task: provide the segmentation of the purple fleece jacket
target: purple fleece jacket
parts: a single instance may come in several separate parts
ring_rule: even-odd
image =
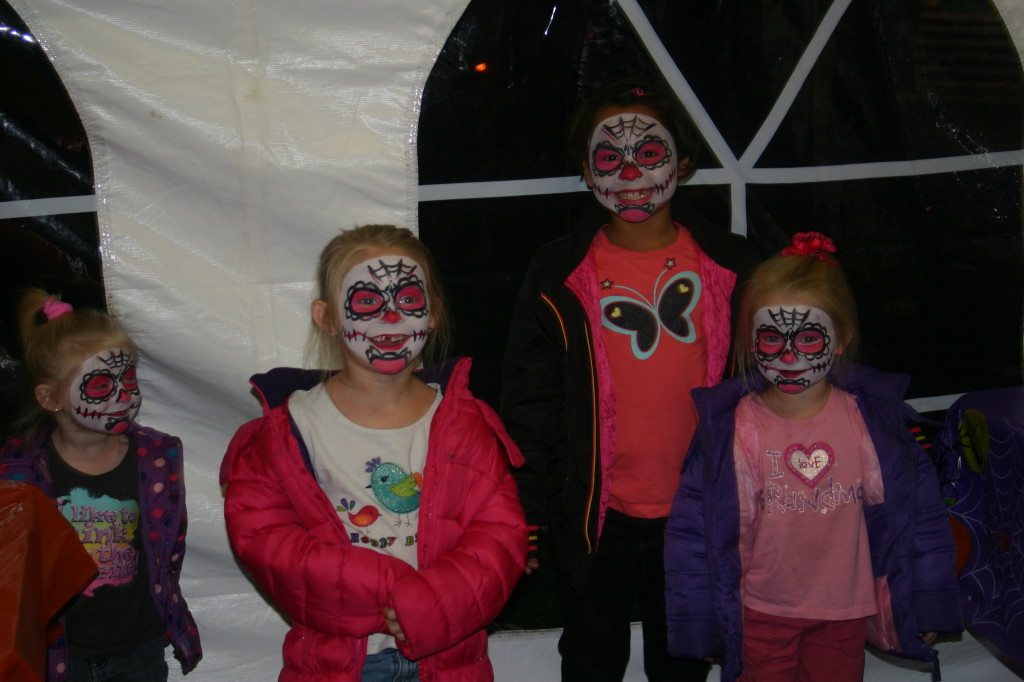
[[[907,427],[924,420],[902,401],[910,378],[853,365],[845,374],[839,386],[854,395],[878,455],[885,495],[884,503],[865,507],[873,569],[877,587],[878,614],[869,619],[869,642],[885,651],[906,657],[933,662],[938,675],[937,652],[922,641],[919,632],[953,632],[962,630],[955,565],[955,547],[934,464]],[[666,529],[665,561],[669,651],[674,655],[699,659],[709,657],[721,658],[723,682],[733,681],[740,672],[742,656],[742,605],[740,600],[739,513],[736,472],[732,450],[735,408],[749,387],[737,377],[712,388],[693,391],[701,421],[684,464],[683,474]]]

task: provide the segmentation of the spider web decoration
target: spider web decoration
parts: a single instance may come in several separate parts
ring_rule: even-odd
[[[1016,387],[968,393],[957,400],[948,412],[944,439],[947,444],[957,444],[960,452],[951,488],[945,490],[957,500],[950,509],[957,544],[961,607],[965,624],[972,626],[1014,661],[1024,664],[1024,502],[1024,388]],[[984,436],[972,438],[972,432],[985,425],[971,424],[973,410],[983,414],[988,430],[986,458]]]

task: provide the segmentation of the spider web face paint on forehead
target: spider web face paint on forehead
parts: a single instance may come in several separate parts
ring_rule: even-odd
[[[357,361],[379,372],[387,374],[398,373],[414,362],[424,348],[430,331],[429,304],[427,281],[419,275],[424,271],[418,262],[406,256],[388,255],[366,260],[352,267],[342,280],[341,289],[344,295],[339,316],[343,340]]]
[[[628,222],[642,222],[668,203],[675,192],[678,179],[678,154],[670,133],[664,125],[646,114],[623,113],[614,115],[600,122],[595,128],[591,138],[589,167],[595,196],[602,205]]]
[[[815,307],[778,305],[759,309],[753,316],[754,328],[753,349],[759,372],[771,383],[785,393],[799,393],[827,377],[834,361],[835,349],[835,327],[827,313]]]
[[[69,387],[69,413],[74,421],[88,430],[111,434],[123,433],[136,418],[141,405],[141,394],[137,380],[135,358],[131,351],[123,348],[112,348],[86,359],[77,371]]]

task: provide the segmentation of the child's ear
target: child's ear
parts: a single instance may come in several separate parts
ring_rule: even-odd
[[[836,355],[842,355],[849,344],[852,340],[852,333],[847,332],[844,336],[840,341],[837,347],[836,351]]]
[[[681,180],[686,178],[693,172],[691,158],[688,156],[681,159],[677,168],[678,176]]]
[[[588,163],[586,161],[582,162],[581,161],[582,175],[588,188],[589,189],[593,189],[593,182],[591,170]]]
[[[327,302],[321,299],[317,299],[312,302],[311,307],[311,316],[315,325],[324,332],[332,336],[336,335],[338,331],[333,325],[330,308]]]
[[[54,412],[60,408],[60,401],[53,387],[45,384],[40,384],[35,387],[34,391],[34,395],[37,402],[42,408],[50,412]]]

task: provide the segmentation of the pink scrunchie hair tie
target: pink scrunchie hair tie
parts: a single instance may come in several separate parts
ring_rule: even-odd
[[[836,253],[837,249],[833,240],[820,232],[809,231],[795,234],[792,236],[790,245],[782,249],[781,254],[786,256],[793,255],[799,255],[815,257],[820,260],[838,266],[838,262],[830,258],[828,254]]]
[[[42,305],[42,313],[46,316],[47,321],[51,321],[62,316],[73,312],[73,306],[66,302],[59,300],[56,296],[50,295]]]

